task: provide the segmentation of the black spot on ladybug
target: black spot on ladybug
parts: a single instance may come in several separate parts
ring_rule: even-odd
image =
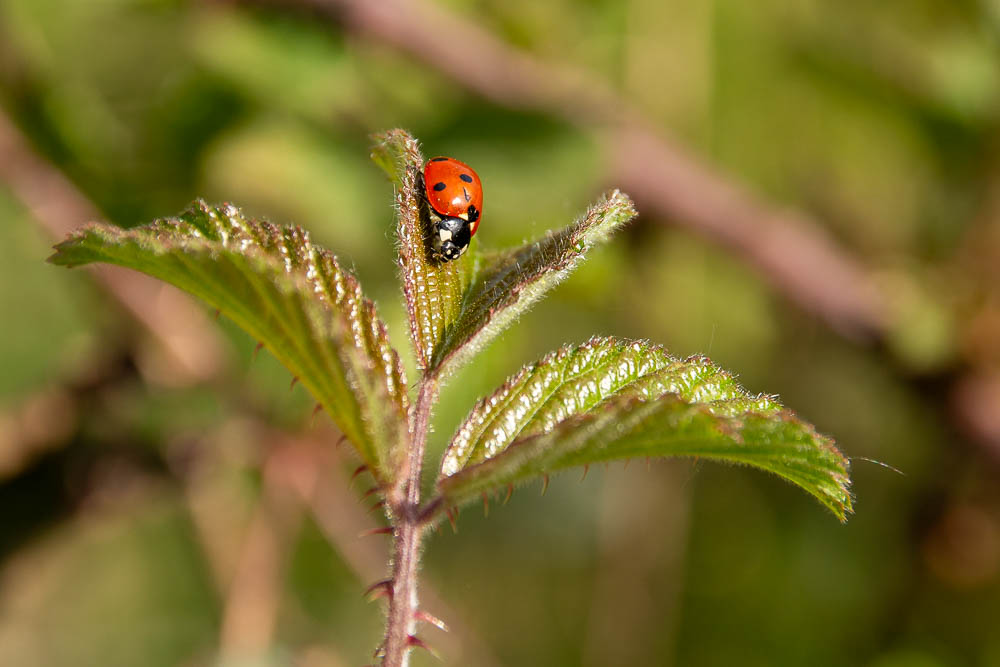
[[[468,191],[463,187],[463,191],[466,202],[470,201],[471,197]]]
[[[468,221],[471,223],[475,222],[479,219],[480,213],[474,205],[470,205],[467,210]]]
[[[460,179],[467,183],[472,183],[473,179],[470,175],[466,174],[460,174]]]
[[[447,161],[450,159],[446,157],[436,157],[431,160],[432,162],[436,162]]]
[[[439,192],[445,190],[447,186],[444,182],[438,182],[433,186],[433,190]]]

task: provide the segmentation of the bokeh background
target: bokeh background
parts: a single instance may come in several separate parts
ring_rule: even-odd
[[[355,464],[305,394],[266,351],[207,309],[125,272],[60,270],[43,262],[54,240],[90,218],[131,226],[179,212],[195,197],[236,203],[255,215],[302,225],[356,270],[404,350],[406,329],[395,272],[391,187],[368,157],[370,132],[400,126],[420,137],[427,155],[450,154],[475,166],[486,185],[481,245],[502,248],[568,223],[607,187],[620,186],[637,198],[642,216],[451,382],[441,399],[432,440],[436,455],[471,403],[527,360],[598,333],[653,339],[680,355],[706,353],[756,391],[771,392],[833,437],[853,460],[856,513],[845,526],[792,486],[757,472],[686,461],[611,466],[518,491],[505,507],[470,508],[427,544],[423,598],[454,630],[424,632],[448,665],[528,665],[995,667],[1000,664],[1000,9],[997,0],[862,2],[699,0],[285,0],[234,2],[159,0],[1,0],[0,5],[0,664],[15,666],[363,665],[381,634],[382,610],[361,592],[385,572],[385,538],[357,536],[381,520],[347,483]]]

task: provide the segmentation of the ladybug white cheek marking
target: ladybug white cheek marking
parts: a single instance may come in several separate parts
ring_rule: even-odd
[[[440,238],[442,242],[448,241],[452,239],[452,232],[442,228],[439,232]]]

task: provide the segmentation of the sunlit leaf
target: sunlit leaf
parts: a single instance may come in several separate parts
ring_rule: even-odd
[[[455,261],[441,262],[432,257],[429,236],[432,230],[425,199],[421,191],[423,159],[417,141],[404,131],[396,129],[376,136],[372,156],[375,161],[389,176],[396,188],[397,230],[400,269],[411,334],[419,368],[428,369],[446,330],[458,318],[464,293],[471,280],[477,259],[475,243],[463,257]]]
[[[636,214],[633,204],[627,196],[617,190],[608,194],[595,204],[575,223],[546,235],[537,241],[485,257],[473,283],[467,292],[457,320],[447,328],[444,339],[436,351],[431,366],[437,368],[448,366],[453,369],[479,350],[511,324],[546,293],[571,273],[592,247],[606,240],[615,231],[630,221]]]
[[[312,244],[307,233],[296,227],[283,227],[247,219],[235,206],[210,207],[200,200],[181,216],[126,231],[111,225],[91,223],[57,246],[50,262],[71,267],[96,262],[105,262],[139,270],[192,293],[225,314],[266,347],[313,393],[380,481],[389,483],[408,442],[406,382],[400,362],[371,301],[365,298],[355,277],[341,268],[331,253]]]
[[[843,520],[851,508],[847,461],[831,441],[783,407],[772,396],[748,394],[731,376],[702,356],[676,360],[659,347],[646,343],[597,337],[580,346],[560,349],[518,372],[490,397],[480,400],[455,435],[443,459],[438,482],[441,506],[458,505],[494,490],[574,466],[630,457],[693,456],[752,466],[775,473],[811,493]]]
[[[442,263],[430,256],[429,234],[431,225],[421,187],[423,159],[416,141],[401,129],[376,136],[373,159],[386,171],[397,187],[398,229],[403,286],[410,318],[411,336],[417,350],[419,367],[435,375],[445,375],[454,370],[512,323],[549,290],[570,274],[593,246],[603,241],[635,216],[634,206],[627,196],[618,191],[611,192],[594,205],[577,222],[517,248],[479,256],[474,247],[460,260]]]

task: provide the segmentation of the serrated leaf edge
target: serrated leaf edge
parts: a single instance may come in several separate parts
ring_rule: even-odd
[[[633,202],[620,190],[611,190],[588,209],[581,218],[566,228],[550,231],[540,238],[514,249],[498,252],[484,258],[463,298],[459,316],[445,332],[443,340],[430,364],[438,375],[447,376],[482,349],[517,318],[570,275],[585,259],[588,252],[596,245],[607,240],[613,232],[627,224],[636,214]],[[482,299],[487,303],[490,292],[486,282],[499,282],[504,275],[516,274],[520,269],[519,257],[567,232],[569,236],[567,243],[574,252],[566,252],[553,263],[544,267],[532,280],[511,286],[507,299],[485,310],[486,318],[470,333],[461,331],[463,315],[476,309],[475,300]],[[504,265],[510,267],[508,273],[498,273]],[[499,271],[493,276],[489,275],[495,270]]]
[[[245,261],[267,267],[279,290],[298,298],[310,293],[317,300],[302,300],[306,316],[313,320],[309,329],[323,331],[341,341],[338,345],[352,345],[358,353],[346,356],[338,353],[336,361],[343,371],[347,388],[357,401],[359,392],[349,389],[360,387],[364,373],[382,378],[368,388],[396,407],[400,435],[408,434],[407,416],[409,409],[405,373],[400,358],[389,342],[387,327],[379,317],[374,303],[365,297],[355,276],[341,266],[332,253],[311,243],[309,233],[297,226],[279,227],[268,222],[248,220],[235,206],[225,204],[217,208],[197,199],[181,216],[159,220],[147,225],[126,230],[103,223],[88,223],[55,247],[51,262],[71,267],[96,261],[124,264],[119,258],[100,247],[87,246],[87,236],[94,235],[101,245],[123,247],[130,242],[154,256],[174,255],[195,276],[201,269],[184,259],[190,254],[203,252],[216,256],[225,251]],[[259,271],[248,271],[246,277],[259,297],[266,302],[266,291],[261,290]],[[73,261],[74,250],[81,245],[97,259]],[[215,295],[215,306],[232,310],[235,304],[225,296]],[[372,471],[387,477],[392,471],[391,461],[377,461],[379,470]],[[254,336],[251,316],[243,315],[241,326]],[[198,216],[204,216],[217,225],[214,231],[199,223]],[[321,395],[308,378],[299,378],[314,394]],[[231,245],[232,236],[244,235],[238,248]],[[198,287],[206,293],[212,281],[204,281]],[[275,316],[298,316],[294,313],[274,311]],[[320,344],[319,348],[328,356],[331,346]],[[340,420],[330,406],[326,406],[336,422]],[[335,320],[342,330],[339,334],[331,325]],[[303,249],[304,257],[294,248],[296,243]],[[376,354],[382,363],[375,363],[370,354]],[[218,239],[205,236],[218,231]],[[280,259],[270,253],[275,251],[281,255]],[[360,368],[352,358],[361,361]],[[310,356],[300,351],[305,360]],[[368,327],[361,319],[368,318]],[[326,376],[321,370],[316,376]]]

